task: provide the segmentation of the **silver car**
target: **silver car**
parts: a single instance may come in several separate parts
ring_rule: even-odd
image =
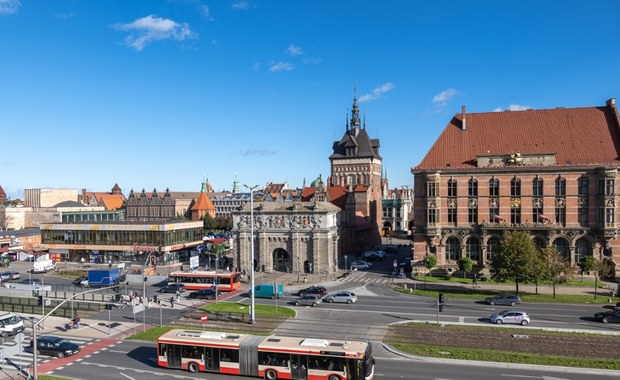
[[[323,297],[323,302],[334,303],[334,302],[341,303],[345,303],[349,304],[353,303],[357,301],[357,297],[354,292],[343,291],[333,294],[328,294],[327,296]]]
[[[527,326],[530,322],[530,318],[528,314],[524,311],[510,310],[506,310],[501,312],[491,315],[490,319],[491,323],[498,324],[519,324],[523,326]]]
[[[321,298],[317,295],[312,294],[308,294],[295,300],[294,303],[297,306],[311,306],[316,307],[320,302],[321,304]]]
[[[489,304],[490,305],[501,305],[514,306],[521,303],[521,299],[516,295],[512,294],[501,294],[496,296],[487,298],[485,299],[485,303]]]

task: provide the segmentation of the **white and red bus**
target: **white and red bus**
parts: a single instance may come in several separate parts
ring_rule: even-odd
[[[259,377],[270,380],[281,379],[316,380],[372,380],[374,376],[374,362],[370,343],[363,341],[347,341],[276,336],[256,336],[252,335],[220,332],[174,329],[161,335],[157,341],[157,362],[160,367],[183,369],[192,372],[204,371],[225,374]]]
[[[170,272],[168,279],[168,284],[180,283],[184,284],[185,288],[191,290],[199,290],[212,287],[217,283],[217,289],[221,291],[232,291],[238,289],[241,285],[241,273],[237,272],[232,272],[218,273],[215,271],[197,271],[195,272]]]

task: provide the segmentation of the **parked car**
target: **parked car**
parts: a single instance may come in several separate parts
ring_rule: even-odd
[[[12,276],[11,275],[9,272],[1,272],[0,275],[0,282],[10,281]]]
[[[372,251],[368,251],[364,253],[363,258],[366,261],[380,261],[385,257],[380,254],[380,253]]]
[[[608,311],[599,312],[595,313],[594,318],[598,321],[600,321],[604,323],[620,323],[620,310],[606,310]]]
[[[317,295],[320,297],[326,296],[328,292],[326,288],[322,286],[318,286],[314,285],[307,288],[302,289],[298,291],[297,290],[297,295],[302,296],[302,297],[308,294]]]
[[[67,339],[55,336],[41,336],[37,338],[37,352],[40,354],[55,356],[60,358],[78,353],[81,348],[76,344],[71,342]],[[28,350],[29,352],[33,352],[33,343],[31,340]]]
[[[385,252],[388,253],[397,253],[398,251],[398,247],[395,245],[388,245],[387,247],[386,245]]]
[[[19,272],[15,271],[8,271],[6,272],[11,274],[11,280],[21,279],[21,274]]]
[[[209,288],[207,289],[203,289],[189,293],[188,297],[192,299],[203,299],[212,300],[221,297],[221,292],[214,290],[216,289]]]
[[[178,291],[177,290],[181,293],[185,292],[186,288],[185,288],[184,284],[180,283],[172,283],[174,284],[170,284],[166,285],[159,289],[159,292],[164,293],[175,293]]]
[[[493,297],[489,297],[485,299],[485,303],[489,304],[490,305],[505,305],[514,306],[521,303],[521,299],[516,295],[510,294],[501,294]]]
[[[295,300],[294,303],[297,306],[311,306],[316,307],[320,302],[321,304],[321,297],[315,294],[307,294]]]
[[[329,294],[326,296],[322,298],[323,302],[334,303],[334,302],[341,303],[345,303],[349,304],[353,303],[357,301],[357,297],[354,292],[343,291],[333,294]]]
[[[367,270],[371,268],[372,264],[363,260],[356,260],[358,261],[354,261],[351,265],[351,270]]]
[[[42,284],[41,280],[32,278],[34,279],[25,279],[20,282],[20,283],[30,285],[37,286],[41,286]]]
[[[77,286],[87,286],[88,284],[88,276],[81,276],[77,278],[72,282],[72,283]]]
[[[491,323],[500,324],[520,324],[526,327],[530,322],[530,318],[528,314],[523,311],[510,310],[507,310],[491,315],[490,319]]]

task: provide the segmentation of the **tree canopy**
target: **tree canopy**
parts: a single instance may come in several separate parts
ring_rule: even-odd
[[[503,237],[497,251],[493,256],[490,267],[491,277],[495,280],[499,281],[514,280],[517,294],[519,291],[519,283],[532,278],[533,269],[538,251],[533,241],[528,233],[524,231],[512,231],[506,233]]]

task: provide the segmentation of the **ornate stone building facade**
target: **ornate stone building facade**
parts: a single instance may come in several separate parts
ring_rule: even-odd
[[[338,236],[338,216],[340,209],[328,202],[288,202],[284,203],[266,202],[254,202],[254,230],[255,268],[259,271],[277,271],[301,274],[308,273],[332,278],[337,271]],[[239,269],[247,272],[251,270],[251,216],[250,204],[246,204],[243,208],[233,212],[234,265]]]
[[[420,164],[412,170],[415,186],[414,208],[415,216],[414,245],[417,259],[429,254],[437,255],[439,265],[455,266],[459,258],[467,256],[483,267],[491,261],[503,234],[508,231],[523,230],[529,232],[538,248],[553,247],[575,265],[583,256],[594,256],[599,259],[610,259],[617,264],[620,260],[620,244],[618,240],[617,201],[620,160],[620,121],[614,98],[603,107],[495,112],[466,114],[465,109],[453,118]]]

